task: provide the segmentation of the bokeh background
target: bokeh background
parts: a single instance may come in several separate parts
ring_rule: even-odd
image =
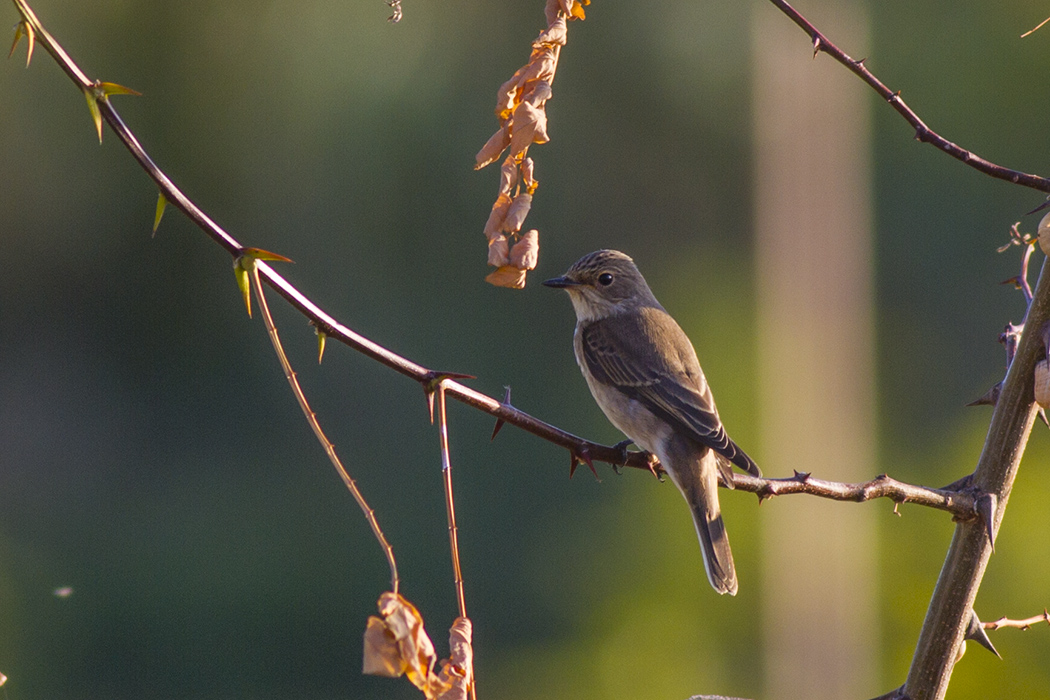
[[[522,62],[543,21],[542,3],[404,0],[405,21],[391,26],[381,1],[36,1],[33,8],[88,75],[132,86],[146,96],[113,101],[155,159],[215,220],[243,242],[293,257],[286,276],[345,324],[422,364],[477,375],[471,385],[495,397],[512,385],[515,406],[571,431],[609,444],[620,439],[589,398],[569,350],[573,317],[564,296],[536,284],[595,247],[615,247],[634,254],[657,294],[693,338],[732,434],[743,446],[758,445],[750,99],[752,14],[759,2],[598,2],[572,27],[548,109],[552,142],[533,151],[541,184],[527,225],[541,230],[540,268],[522,293],[486,286],[482,227],[497,188],[496,170],[472,171],[473,155],[495,128],[494,91]],[[385,563],[362,518],[300,416],[258,319],[247,319],[224,253],[172,209],[150,238],[156,191],[110,132],[99,147],[82,97],[42,50],[23,70],[24,45],[0,70],[0,660],[10,700],[97,698],[416,698],[408,682],[360,675],[361,633],[387,580]],[[643,473],[568,476],[566,452],[509,427],[490,445],[491,419],[453,403],[450,418],[462,558],[484,698],[683,698],[703,691],[754,697],[764,691],[760,578],[762,509],[746,493],[722,495],[743,586],[735,599],[719,598],[708,589],[680,496]],[[963,406],[1001,377],[1004,357],[996,334],[1024,314],[1021,296],[998,282],[1017,273],[1019,250],[996,254],[1014,220],[1033,232],[1040,195],[987,178],[913,139],[911,129],[871,93],[878,469],[906,481],[940,485],[971,471],[991,412]],[[1050,29],[1018,39],[1047,14],[1046,3],[884,0],[870,5],[869,67],[904,96],[934,130],[992,160],[1029,172],[1050,172]],[[441,653],[455,611],[437,447],[419,386],[333,343],[318,369],[313,334],[302,318],[277,303],[277,323],[314,407],[374,508],[398,556],[405,594],[420,607]],[[902,683],[953,526],[945,514],[883,503],[840,506],[878,511],[878,629],[870,650],[879,694]],[[983,618],[1032,616],[1050,604],[1045,427],[1036,427],[977,604]],[[956,668],[950,698],[1050,697],[1050,628],[995,633],[1003,661],[974,648]]]

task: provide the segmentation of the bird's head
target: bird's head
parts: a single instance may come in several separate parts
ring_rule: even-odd
[[[618,251],[610,250],[599,250],[584,256],[575,262],[563,276],[543,281],[544,286],[564,289],[568,292],[579,320],[588,320],[602,318],[642,306],[659,306],[645,280],[630,257]]]

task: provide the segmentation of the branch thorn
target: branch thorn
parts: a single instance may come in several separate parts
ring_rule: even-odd
[[[997,505],[997,497],[991,493],[984,493],[976,501],[974,506],[976,512],[982,519],[993,554],[994,552],[994,515]]]
[[[973,640],[1001,659],[1003,659],[992,643],[985,630],[984,626],[979,619],[975,611],[971,609],[971,617],[968,626],[967,631],[964,636],[964,640]]]
[[[476,377],[472,375],[452,372],[439,372],[431,370],[426,372],[421,381],[428,405],[428,409],[431,425],[434,421],[434,395],[443,381],[449,379],[475,379]]]
[[[580,447],[582,448],[572,450],[571,454],[570,473],[570,479],[571,479],[578,464],[582,462],[587,465],[600,484],[601,480],[596,471],[588,447]]]
[[[490,438],[490,442],[493,441],[506,422],[501,418],[497,418],[495,425]],[[505,395],[503,400],[501,403],[502,406],[510,407],[511,395],[511,386],[505,386]]]

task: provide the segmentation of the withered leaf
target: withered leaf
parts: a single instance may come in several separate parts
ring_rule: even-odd
[[[533,143],[546,143],[549,139],[546,129],[546,115],[544,109],[535,107],[527,102],[523,102],[515,109],[513,119],[510,123],[512,128],[511,145],[511,154],[516,157],[523,153]]]
[[[538,45],[547,44],[565,45],[567,40],[567,24],[565,18],[559,17],[554,22],[549,25],[548,29],[540,33],[533,45],[534,47],[538,47]]]
[[[456,619],[450,630],[450,658],[444,662],[439,677],[450,686],[449,690],[438,696],[435,700],[466,700],[473,682],[472,637],[472,625],[468,618],[461,617]]]
[[[412,683],[422,690],[428,699],[434,698],[448,690],[449,685],[433,673],[436,657],[433,645],[425,631],[422,618],[417,609],[408,601],[397,593],[385,592],[379,597],[378,606],[381,617],[370,617],[365,635],[365,654],[363,666],[366,673],[397,676],[404,673]]]
[[[552,97],[552,91],[549,83],[544,80],[538,80],[529,84],[528,89],[522,96],[522,102],[526,102],[537,108],[542,108],[545,102]]]
[[[496,201],[493,205],[484,229],[485,236],[490,239],[494,236],[500,233],[508,210],[512,202],[510,195],[501,192],[498,196]]]
[[[518,167],[513,157],[507,157],[501,167],[501,175],[499,191],[501,194],[505,194],[509,196],[512,189],[517,183],[518,177]]]
[[[556,71],[561,48],[556,45],[542,45],[532,50],[528,64],[524,68],[520,81],[523,86],[532,81],[543,80],[552,84]]]
[[[532,159],[527,157],[523,161],[521,167],[521,176],[523,183],[530,194],[534,192],[539,183],[535,180],[533,175],[534,169],[534,163]]]
[[[510,252],[510,264],[520,270],[532,270],[536,268],[538,260],[539,245],[538,240],[538,231],[534,229],[525,233],[522,237],[512,248]]]
[[[526,192],[522,192],[515,196],[506,214],[502,227],[503,232],[508,233],[516,233],[520,230],[531,208],[532,200],[532,195]]]
[[[509,264],[508,250],[508,241],[505,235],[499,234],[490,239],[488,245],[488,265],[496,267],[501,267]]]
[[[496,133],[492,135],[482,148],[476,155],[476,161],[475,170],[480,169],[485,167],[498,159],[501,154],[511,142],[510,136],[507,125],[503,125]]]
[[[506,119],[511,111],[518,101],[519,90],[522,84],[521,77],[527,67],[527,65],[518,69],[511,78],[501,85],[497,93],[497,103],[495,111],[496,116],[502,120]]]
[[[390,677],[399,677],[404,671],[398,645],[393,634],[382,619],[374,616],[369,616],[364,638],[363,674]]]
[[[495,286],[519,289],[524,288],[526,280],[526,271],[507,265],[499,268],[486,276],[485,281]]]

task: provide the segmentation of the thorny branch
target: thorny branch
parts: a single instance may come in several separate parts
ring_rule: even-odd
[[[785,0],[769,0],[810,36],[815,56],[819,52],[826,53],[859,77],[893,107],[915,130],[915,139],[921,142],[928,143],[977,170],[993,177],[1050,194],[1050,179],[1014,170],[995,164],[948,140],[931,130],[913,110],[902,99],[899,91],[894,92],[883,83],[864,65],[865,59],[854,59],[839,48]]]
[[[990,630],[996,630],[1006,627],[1026,630],[1036,624],[1043,622],[1050,624],[1050,613],[1045,608],[1042,614],[1019,620],[1015,620],[1004,617],[994,621],[986,622],[982,623],[983,627]]]
[[[973,518],[975,512],[973,498],[966,493],[907,484],[881,476],[865,484],[845,484],[798,476],[785,479],[764,479],[735,473],[734,488],[766,497],[802,493],[835,500],[860,501],[887,497],[898,503],[912,503],[947,511],[959,519]],[[446,377],[441,383],[446,395],[570,451],[573,466],[578,460],[590,464],[598,460],[613,465],[656,471],[658,464],[653,456],[643,452],[626,452],[621,448],[591,442],[540,420],[512,406],[508,400],[502,402]],[[338,322],[263,261],[255,261],[255,267],[260,277],[292,306],[309,319],[319,332],[416,381],[425,389],[436,380],[451,375],[429,369],[391,351]],[[209,237],[236,258],[244,255],[246,248],[213,221],[172,182],[150,157],[107,99],[103,96],[96,99],[102,117],[158,188],[165,199],[181,211]],[[35,33],[37,40],[82,90],[88,90],[94,85],[42,25],[24,0],[12,0],[27,25]]]

